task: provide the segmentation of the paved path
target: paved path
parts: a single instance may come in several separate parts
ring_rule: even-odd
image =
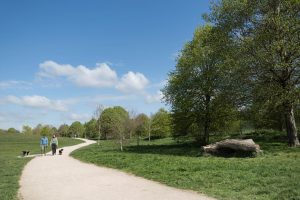
[[[85,140],[85,143],[69,147],[64,147],[64,155],[49,156],[40,156],[33,159],[25,166],[20,181],[19,198],[23,200],[212,200],[212,199],[191,191],[180,190],[138,177],[121,172],[116,170],[84,163],[77,160],[69,156],[70,152],[81,147],[94,143],[95,141]]]

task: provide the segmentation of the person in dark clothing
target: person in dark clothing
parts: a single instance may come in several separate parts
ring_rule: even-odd
[[[56,154],[56,150],[58,146],[58,140],[56,136],[54,134],[50,142],[52,150],[52,155],[55,155]]]

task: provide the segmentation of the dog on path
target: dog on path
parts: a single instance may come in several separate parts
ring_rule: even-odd
[[[22,151],[22,153],[23,157],[28,156],[30,152],[31,151]]]
[[[59,155],[62,155],[63,149],[60,149],[59,151]]]

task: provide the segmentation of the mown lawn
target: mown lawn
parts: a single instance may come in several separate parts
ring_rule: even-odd
[[[21,155],[21,151],[26,150],[30,150],[30,154],[35,154],[40,153],[39,142],[40,137],[34,136],[25,136],[21,134],[16,135],[4,134],[0,134],[0,200],[10,200],[17,199],[17,193],[19,186],[18,182],[23,168],[27,162],[28,162],[33,158],[18,158],[17,156]],[[81,141],[68,138],[59,138],[59,147],[66,146],[74,145],[80,143]]]
[[[219,199],[235,199],[239,200],[246,199],[287,199],[291,200],[300,199],[300,148],[288,148],[282,136],[269,133],[263,134],[260,133],[252,135],[250,134],[245,137],[251,137],[260,144],[265,153],[254,158],[240,158],[234,157],[226,158],[222,157],[204,156],[200,153],[200,149],[195,143],[178,143],[170,138],[149,142],[143,141],[141,146],[137,147],[134,143],[126,147],[124,152],[120,152],[112,141],[102,141],[102,145],[92,145],[73,152],[72,156],[86,162],[90,162],[99,165],[118,169],[175,187],[194,190]]]

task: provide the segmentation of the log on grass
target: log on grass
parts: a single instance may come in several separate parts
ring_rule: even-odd
[[[251,139],[244,139],[246,140],[238,139],[228,139],[212,144],[203,147],[204,153],[215,154],[221,154],[227,151],[234,152],[238,152],[236,153],[243,152],[249,152],[258,153],[260,152],[260,148],[259,145],[255,144],[253,140]]]

